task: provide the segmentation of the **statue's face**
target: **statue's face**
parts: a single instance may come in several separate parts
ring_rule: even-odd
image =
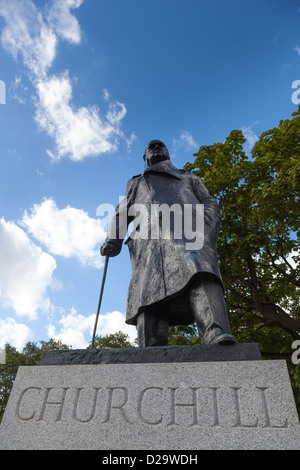
[[[158,140],[153,140],[147,145],[144,156],[145,164],[146,168],[147,168],[152,165],[161,161],[168,160],[170,159],[169,153],[164,143]]]

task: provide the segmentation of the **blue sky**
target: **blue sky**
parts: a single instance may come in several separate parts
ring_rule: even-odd
[[[277,125],[280,119],[289,118],[298,105],[292,101],[292,83],[300,78],[300,1],[292,0],[150,0],[0,0],[0,79],[6,85],[6,103],[0,105],[0,347],[7,342],[21,350],[26,342],[59,338],[74,348],[85,348],[91,339],[104,261],[98,253],[105,234],[96,210],[100,204],[116,204],[125,191],[127,179],[144,171],[142,157],[146,144],[153,139],[163,140],[169,149],[173,164],[181,168],[201,146],[224,140],[232,129],[242,129],[247,139],[246,150],[250,148],[262,132]],[[123,329],[134,340],[136,328],[125,325],[126,300],[131,268],[126,246],[119,257],[110,260],[98,332],[103,335]]]

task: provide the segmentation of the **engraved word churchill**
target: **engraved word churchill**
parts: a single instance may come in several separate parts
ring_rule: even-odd
[[[131,391],[126,387],[68,387],[54,388],[30,387],[23,390],[18,397],[15,412],[16,417],[23,422],[43,422],[90,423],[94,421],[100,426],[125,424],[169,427],[173,426],[190,427],[196,426],[232,428],[287,428],[289,424],[287,417],[278,419],[274,405],[274,388],[255,386],[250,389],[241,387],[190,387],[186,386],[174,387],[162,387],[154,385],[135,392]],[[259,415],[252,412],[251,403],[259,404]]]

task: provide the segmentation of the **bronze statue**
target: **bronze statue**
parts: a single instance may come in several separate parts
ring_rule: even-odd
[[[220,214],[216,200],[210,195],[202,181],[194,174],[177,169],[172,165],[167,147],[160,141],[154,140],[147,145],[144,156],[145,170],[143,174],[134,177],[128,182],[126,195],[117,208],[108,230],[107,238],[101,249],[101,255],[111,257],[119,255],[129,222],[135,221],[135,226],[126,243],[129,249],[132,267],[132,274],[128,292],[126,323],[137,326],[139,347],[168,345],[168,327],[174,325],[186,325],[196,322],[202,344],[235,344],[236,340],[231,334],[216,249],[220,223]],[[169,208],[168,228],[162,224],[161,209]],[[198,223],[197,214],[203,217],[202,230],[196,231]],[[196,243],[191,243],[191,234],[198,238]],[[143,218],[135,217],[139,212],[143,212]],[[182,214],[186,216],[186,220],[181,219]]]

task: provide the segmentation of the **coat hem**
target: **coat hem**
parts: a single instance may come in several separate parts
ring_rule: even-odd
[[[187,284],[181,289],[177,292],[166,297],[160,300],[148,305],[143,305],[138,308],[137,313],[133,317],[126,319],[125,324],[137,326],[137,319],[140,314],[148,310],[152,312],[156,310],[158,315],[161,313],[163,307],[171,301],[177,298],[177,297],[181,297],[187,304],[187,313],[185,313],[187,318],[185,322],[183,314],[182,318],[184,319],[180,323],[172,321],[172,316],[170,316],[169,321],[169,326],[188,325],[194,322],[193,315],[189,313],[188,289],[192,287],[192,285],[202,278],[207,277],[213,279],[221,285],[224,291],[223,283],[221,278],[214,273],[210,272],[200,272],[193,275]]]

